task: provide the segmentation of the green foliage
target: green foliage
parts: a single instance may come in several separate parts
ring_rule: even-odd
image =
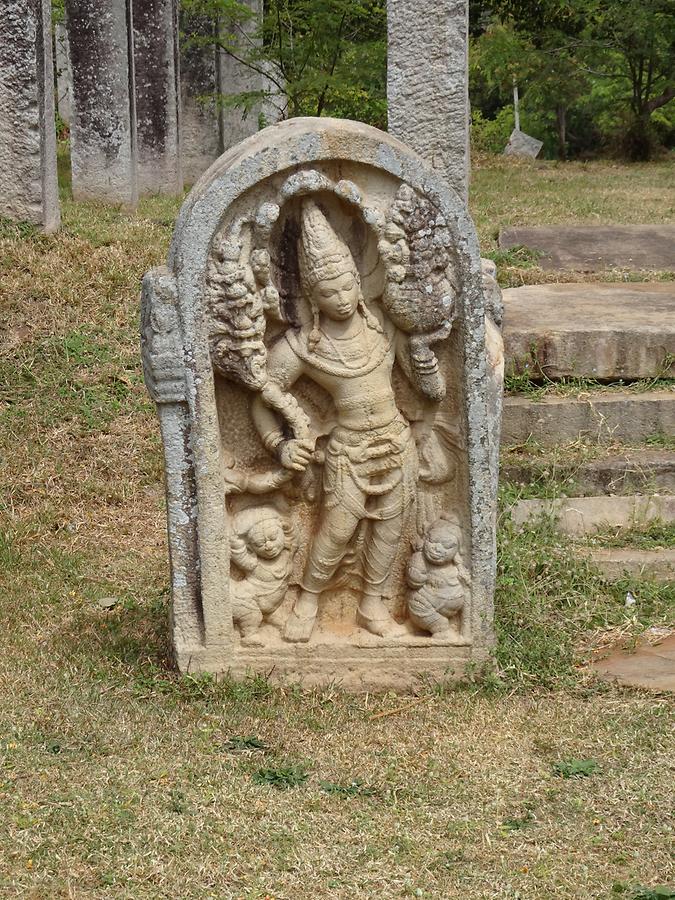
[[[52,20],[53,25],[60,24],[64,21],[65,15],[65,0],[52,0],[51,4]]]
[[[485,118],[479,109],[473,109],[471,116],[471,145],[473,150],[482,153],[500,154],[504,149],[514,128],[514,113],[512,105],[507,105],[500,110],[493,119]]]
[[[250,112],[262,103],[278,118],[302,115],[328,115],[359,119],[385,128],[386,120],[386,5],[378,0],[273,0],[266,4],[262,24],[255,23],[250,8],[234,0],[183,0],[183,29],[188,45],[207,47],[213,45],[215,39],[198,28],[204,18],[224,23],[216,42],[222,50],[263,76],[267,86],[258,90],[220,96],[218,102]]]
[[[373,787],[365,785],[360,779],[356,779],[346,784],[341,784],[325,781],[319,781],[320,789],[325,793],[336,795],[346,798],[358,796],[367,797],[377,795],[378,791]]]
[[[595,760],[589,759],[573,759],[557,761],[553,766],[553,770],[554,774],[565,779],[579,777],[588,777],[594,774],[599,768],[598,764]]]
[[[293,764],[288,765],[270,768],[263,768],[259,769],[253,774],[252,779],[256,784],[271,786],[278,790],[284,790],[304,784],[310,776],[305,765]]]
[[[267,752],[270,748],[265,743],[255,736],[242,737],[234,736],[225,744],[225,749],[234,752],[259,751]]]
[[[628,900],[672,900],[675,896],[675,887],[667,885],[646,886],[642,885],[628,885],[622,882],[617,882],[612,887],[612,893],[616,895],[625,895]]]
[[[483,8],[482,27],[473,31],[471,72],[472,96],[477,89],[483,110],[490,119],[496,118],[495,97],[501,107],[508,105],[514,81],[519,84],[523,113],[529,115],[531,133],[545,141],[545,154],[566,158],[568,153],[587,153],[614,146],[631,160],[650,159],[660,141],[672,146],[675,135],[675,86],[671,77],[675,62],[675,17],[670,0],[646,0],[638,5],[628,0],[611,0],[607,4],[591,0],[575,0],[565,3],[553,0],[532,4],[526,0],[496,0]]]

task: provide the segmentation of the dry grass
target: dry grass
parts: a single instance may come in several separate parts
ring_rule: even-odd
[[[483,254],[492,256],[498,264],[500,281],[504,287],[558,282],[609,281],[646,281],[673,280],[674,272],[637,272],[627,269],[615,269],[600,273],[567,273],[544,271],[536,265],[536,259],[519,259],[519,253],[498,250],[497,240],[500,229],[508,226],[622,224],[659,224],[675,222],[675,160],[632,166],[610,161],[562,163],[542,160],[510,160],[493,157],[475,160],[472,175],[471,209],[477,226]]]
[[[306,694],[292,688],[274,690],[261,678],[237,686],[179,677],[170,669],[166,634],[167,576],[159,439],[155,418],[142,384],[137,350],[138,286],[143,271],[164,259],[178,202],[146,200],[135,217],[63,197],[64,231],[50,238],[6,226],[0,237],[0,302],[3,312],[0,365],[0,896],[40,898],[303,898],[318,897],[597,898],[610,896],[613,885],[660,884],[675,878],[669,843],[672,837],[673,707],[667,698],[574,682],[566,689],[488,693],[484,686],[453,690],[421,683],[418,704],[386,716],[406,703],[394,697],[348,697],[336,689]],[[500,224],[564,220],[626,221],[638,195],[642,220],[667,218],[666,167],[522,166],[497,162],[475,170],[475,210],[484,239]],[[306,782],[283,791],[253,779],[260,768],[308,773]],[[554,762],[593,758],[600,766],[589,778],[563,779],[554,775]],[[237,749],[229,741],[253,736],[270,749]],[[560,207],[565,191],[580,198],[565,214]],[[552,591],[561,568],[546,576]]]

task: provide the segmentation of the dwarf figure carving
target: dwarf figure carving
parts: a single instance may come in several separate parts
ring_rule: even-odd
[[[246,508],[235,515],[230,543],[231,560],[244,576],[242,580],[232,581],[233,619],[241,633],[242,639],[248,643],[257,643],[255,636],[264,618],[272,614],[281,604],[289,586],[294,552],[291,524],[273,505]]]
[[[409,561],[406,572],[406,578],[409,588],[408,606],[410,618],[414,625],[440,639],[446,637],[451,629],[450,620],[458,614],[464,606],[466,593],[471,581],[469,573],[462,563],[460,551],[461,536],[459,528],[451,519],[441,516],[430,527]]]

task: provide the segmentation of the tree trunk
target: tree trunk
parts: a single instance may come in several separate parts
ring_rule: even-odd
[[[558,142],[558,158],[563,161],[567,161],[566,138],[566,107],[563,105],[557,105],[556,110],[556,119]]]

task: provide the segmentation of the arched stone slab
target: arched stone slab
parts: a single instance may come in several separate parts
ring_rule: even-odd
[[[180,669],[242,675],[255,670],[310,684],[338,682],[353,690],[407,689],[424,673],[436,679],[461,674],[468,662],[484,662],[493,644],[495,436],[492,365],[487,364],[485,304],[477,237],[463,201],[405,145],[370,126],[341,120],[303,118],[272,126],[234,147],[213,164],[190,193],[179,213],[167,267],[149,271],[143,282],[142,347],[146,384],[158,407],[165,451],[172,582],[173,644]],[[313,597],[319,614],[307,614]],[[435,559],[432,543],[445,547]],[[335,271],[339,282],[330,298]]]

